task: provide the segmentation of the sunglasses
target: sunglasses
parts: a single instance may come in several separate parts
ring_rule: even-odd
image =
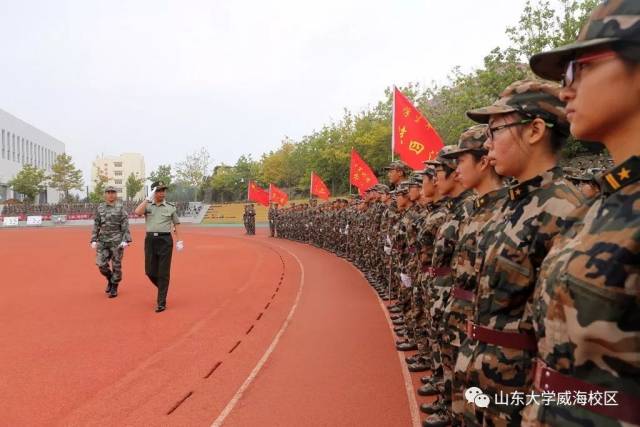
[[[577,78],[579,72],[582,68],[583,65],[593,62],[612,58],[618,55],[613,51],[604,51],[606,52],[601,52],[583,56],[577,59],[571,60],[568,64],[565,72],[562,78],[562,86],[566,88],[571,86]]]

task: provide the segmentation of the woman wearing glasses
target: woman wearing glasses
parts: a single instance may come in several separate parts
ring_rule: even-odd
[[[575,43],[533,56],[530,61],[533,71],[544,78],[563,80],[562,99],[567,102],[567,111],[572,133],[577,139],[601,141],[611,154],[616,166],[601,177],[602,194],[596,200],[570,229],[557,239],[542,268],[531,307],[538,344],[534,387],[536,392],[554,394],[558,398],[550,404],[532,402],[524,411],[525,425],[640,425],[640,140],[640,1],[635,0],[605,2],[595,10]]]
[[[498,174],[513,179],[506,203],[486,224],[479,239],[475,270],[478,274],[473,313],[469,318],[467,326],[467,338],[461,346],[460,353],[466,355],[467,364],[458,363],[456,368],[466,380],[465,389],[478,386],[489,398],[489,406],[472,402],[465,404],[464,417],[467,425],[519,425],[526,401],[504,404],[502,398],[514,392],[524,394],[530,390],[533,379],[533,359],[536,353],[536,341],[532,331],[532,319],[525,314],[525,307],[533,294],[539,268],[549,249],[553,238],[559,233],[565,218],[583,203],[582,195],[563,175],[562,170],[557,164],[559,151],[568,136],[568,126],[564,110],[565,104],[558,98],[560,87],[551,83],[533,80],[515,82],[505,89],[498,100],[490,106],[470,111],[466,114],[474,121],[487,124],[487,138],[488,158]]]

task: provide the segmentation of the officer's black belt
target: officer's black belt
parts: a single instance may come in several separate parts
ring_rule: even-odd
[[[158,236],[164,236],[171,235],[171,233],[169,232],[147,232],[147,236],[157,237]]]

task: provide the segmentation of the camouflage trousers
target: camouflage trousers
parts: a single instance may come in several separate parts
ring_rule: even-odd
[[[481,416],[474,404],[465,402],[464,407],[464,420],[471,425],[478,423],[493,426],[520,426],[522,419],[521,413],[524,405],[496,405],[494,397],[501,395],[510,395],[515,392],[526,394],[530,393],[533,383],[533,363],[535,354],[529,351],[498,346],[479,341],[471,353],[465,375],[465,389],[473,386],[478,387],[491,398],[489,407],[481,409]],[[470,342],[466,340],[459,352],[469,353],[469,348],[464,348]]]
[[[444,316],[446,304],[448,300],[451,288],[446,284],[450,282],[450,278],[437,277],[439,278],[432,278],[429,282],[429,311],[427,328],[427,332],[430,338],[432,367],[436,383],[443,385],[445,392],[445,398],[448,396],[451,388],[451,381],[444,377],[443,355],[442,351],[444,328]]]
[[[118,284],[122,278],[122,260],[124,249],[119,247],[119,243],[111,243],[97,242],[96,259],[96,264],[98,267],[101,274],[111,281],[112,284]]]
[[[418,348],[418,354],[431,360],[431,345],[432,343],[429,336],[429,314],[430,304],[427,286],[427,282],[425,279],[424,273],[420,273],[418,281],[421,304],[416,311],[416,327],[415,332],[416,340],[416,344]]]
[[[445,378],[451,378],[452,383],[451,388],[451,403],[452,417],[458,425],[463,423],[463,417],[465,400],[464,395],[465,388],[463,376],[456,373],[457,361],[461,358],[465,358],[459,352],[462,343],[467,339],[466,330],[466,321],[473,313],[473,303],[469,301],[458,299],[451,296],[445,315],[445,330],[443,342],[444,372]],[[464,363],[463,359],[460,363]]]

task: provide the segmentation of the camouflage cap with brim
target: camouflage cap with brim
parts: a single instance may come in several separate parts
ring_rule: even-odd
[[[382,194],[388,194],[390,190],[388,186],[383,184],[377,184],[370,188],[372,189],[369,190]]]
[[[466,129],[460,136],[457,147],[456,147],[447,153],[443,154],[443,158],[447,158],[454,159],[464,153],[472,151],[487,152],[487,149],[483,146],[487,139],[486,132],[488,125],[484,124],[478,124]]]
[[[409,182],[410,180],[412,186],[422,186],[424,175],[416,172],[415,172],[413,173],[412,173],[409,179]]]
[[[405,172],[406,173],[410,173],[411,169],[406,163],[400,160],[397,160],[390,163],[389,166],[384,167],[384,170],[401,170]]]
[[[533,55],[530,60],[531,69],[540,77],[551,80],[559,81],[565,72],[567,63],[585,52],[621,43],[630,43],[629,48],[635,48],[636,53],[640,51],[640,0],[610,0],[602,3],[594,9],[589,18],[577,37],[576,42],[547,51]]]
[[[113,186],[108,186],[104,189],[104,193],[111,192],[117,192],[116,188]]]
[[[435,168],[443,166],[446,166],[452,169],[456,169],[457,163],[455,159],[446,157],[451,152],[456,149],[456,146],[444,146],[438,153],[435,159],[424,162],[427,165],[433,166]]]
[[[566,117],[565,104],[559,97],[561,87],[556,83],[541,80],[529,79],[514,82],[507,87],[493,104],[489,106],[467,111],[467,117],[479,123],[487,124],[491,116],[516,112],[528,117],[538,117],[544,120],[549,127],[553,127],[563,134],[568,135],[569,129],[569,124]]]

